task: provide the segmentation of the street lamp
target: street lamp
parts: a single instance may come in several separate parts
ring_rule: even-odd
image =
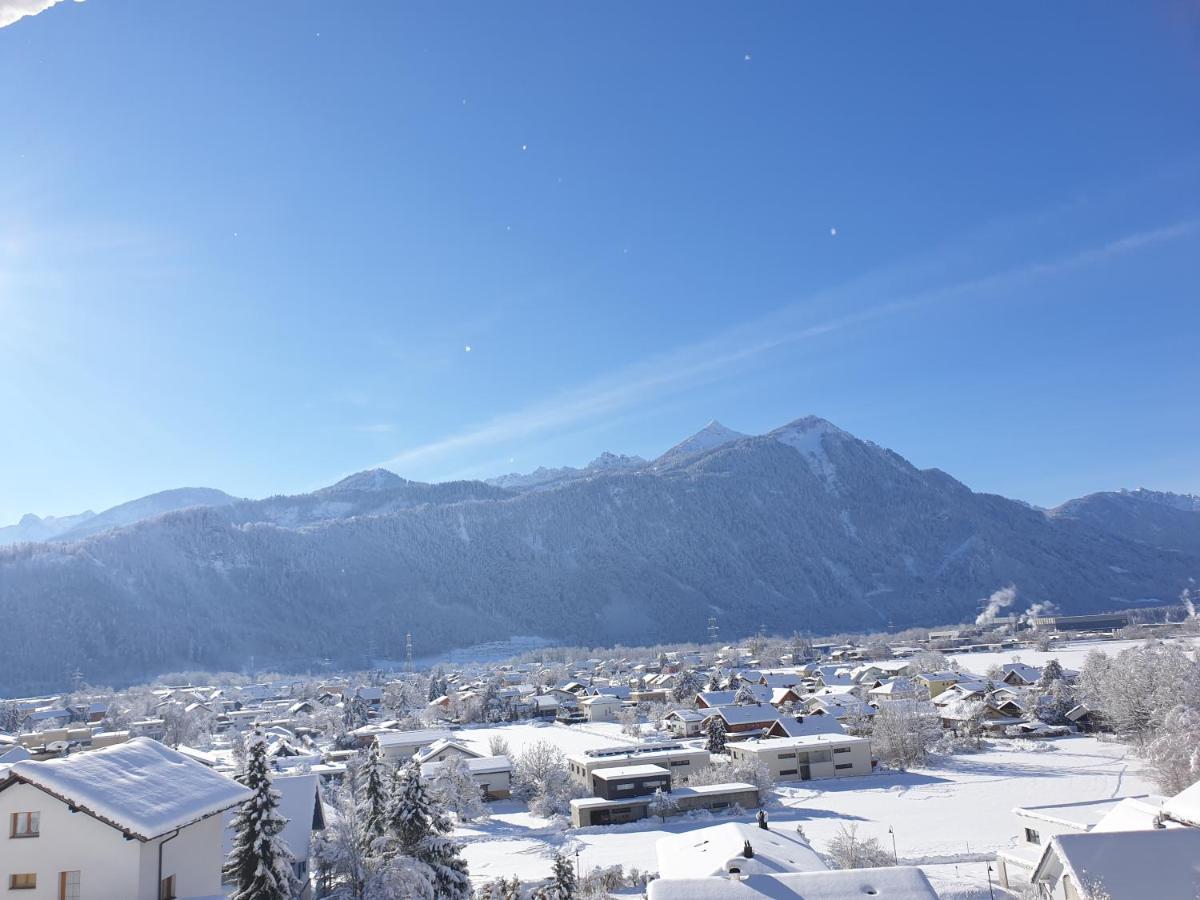
[[[989,897],[994,900],[994,892],[992,886],[992,881],[991,877],[993,869],[990,861],[987,866],[987,874],[989,893]]]
[[[893,827],[889,825],[888,833],[892,836],[894,863],[898,866],[898,855],[896,849],[896,839]]]

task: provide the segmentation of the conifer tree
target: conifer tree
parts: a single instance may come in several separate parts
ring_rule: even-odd
[[[553,883],[550,896],[556,900],[575,900],[578,889],[578,883],[573,863],[563,853],[555,853],[553,860]]]
[[[706,748],[710,754],[720,754],[726,751],[726,729],[724,720],[718,715],[709,715],[705,722],[706,734]]]
[[[388,792],[384,784],[383,762],[377,747],[369,753],[360,773],[363,788],[362,801],[365,813],[363,830],[365,839],[368,844],[375,839],[384,835],[387,828],[388,808]]]
[[[280,834],[288,821],[278,812],[279,794],[272,788],[266,754],[266,746],[261,732],[255,732],[250,745],[246,772],[242,781],[253,793],[234,816],[230,826],[235,835],[233,847],[225,863],[224,874],[236,887],[229,900],[291,900],[298,889],[292,868],[293,858]]]
[[[446,836],[453,828],[445,815],[432,801],[422,782],[419,765],[414,762],[407,767],[402,776],[394,784],[397,790],[393,799],[390,817],[390,830],[397,843],[398,851],[423,863],[432,871],[436,896],[442,900],[470,900],[471,890],[466,863],[461,856],[458,845]]]

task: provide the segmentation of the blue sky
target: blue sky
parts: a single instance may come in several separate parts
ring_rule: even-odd
[[[604,449],[653,456],[713,418],[741,431],[762,432],[810,412],[982,489],[1049,505],[1088,491],[1139,486],[1200,492],[1197,338],[1200,333],[1200,19],[1191,3],[920,4],[496,3],[132,2],[63,2],[0,30],[0,520],[102,507],[169,486],[208,485],[246,496],[308,490],[376,464],[413,478],[477,477],[587,461]],[[0,0],[0,15],[40,7],[49,0]]]

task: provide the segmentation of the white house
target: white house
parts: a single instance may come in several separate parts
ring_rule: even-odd
[[[52,760],[16,762],[0,782],[0,817],[8,834],[0,838],[0,885],[25,900],[155,900],[162,898],[209,898],[222,895],[221,881],[223,813],[250,798],[250,791],[231,779],[148,738],[136,738],[126,743]]]
[[[586,712],[588,721],[595,722],[611,722],[616,721],[617,715],[624,706],[624,702],[615,696],[605,695],[599,695],[582,700],[580,704]]]
[[[393,765],[402,765],[410,761],[416,752],[440,740],[452,740],[451,732],[441,729],[424,729],[411,731],[380,731],[373,735],[374,742],[387,762]]]

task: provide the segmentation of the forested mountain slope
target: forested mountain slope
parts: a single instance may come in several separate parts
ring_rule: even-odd
[[[192,667],[242,667],[253,653],[259,665],[306,666],[323,657],[351,663],[370,655],[399,658],[406,631],[423,652],[519,634],[594,644],[702,638],[710,614],[730,637],[755,631],[870,629],[973,618],[980,599],[1008,582],[1019,586],[1017,607],[1050,600],[1069,613],[1124,606],[1145,598],[1173,598],[1200,566],[1199,556],[1131,540],[1071,516],[1047,514],[1015,501],[974,492],[939,470],[917,470],[900,456],[810,417],[760,437],[735,436],[638,466],[617,466],[540,489],[512,490],[473,481],[424,486],[375,469],[313,494],[183,510],[71,544],[45,543],[0,549],[0,615],[7,636],[0,692],[60,683],[75,666],[95,682]]]

